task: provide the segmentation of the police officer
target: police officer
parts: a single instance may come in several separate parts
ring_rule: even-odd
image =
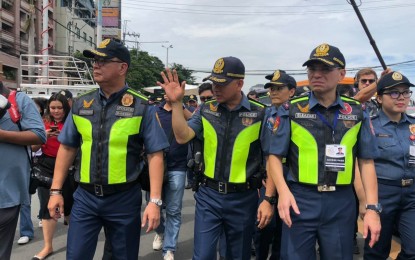
[[[315,245],[317,239],[320,246],[321,259],[353,259],[353,227],[355,212],[355,201],[352,188],[354,164],[357,155],[369,209],[364,218],[365,228],[363,236],[366,237],[369,230],[372,235],[369,245],[373,246],[379,237],[380,223],[378,214],[377,185],[373,159],[376,155],[375,137],[370,130],[369,118],[358,101],[338,95],[336,91],[337,83],[345,77],[345,59],[338,48],[327,44],[321,44],[311,52],[310,58],[302,65],[307,67],[308,77],[312,91],[306,96],[295,98],[280,107],[278,114],[272,116],[274,123],[272,131],[268,131],[272,141],[269,148],[268,168],[279,193],[278,212],[284,223],[282,232],[281,259],[315,259]],[[286,181],[283,176],[282,159],[286,155],[289,166],[289,173]],[[342,148],[344,155],[337,155],[338,147]]]
[[[415,190],[414,186],[415,170],[415,118],[405,113],[412,94],[410,87],[414,86],[405,76],[398,72],[391,72],[380,79],[377,86],[378,95],[377,100],[381,108],[378,114],[372,120],[380,155],[375,161],[375,165],[377,174],[379,189],[379,201],[383,206],[383,210],[380,215],[382,229],[378,243],[372,248],[365,243],[364,259],[388,259],[391,247],[391,241],[394,224],[398,222],[398,228],[401,239],[401,251],[396,259],[415,259],[415,228],[414,224],[415,216]]]
[[[282,222],[277,213],[275,214],[270,224],[262,229],[256,228],[254,237],[256,253],[256,259],[261,260],[266,259],[273,260],[280,259],[281,236]],[[268,75],[264,78],[271,80],[263,86],[265,89],[269,89],[269,95],[271,99],[272,105],[271,107],[267,108],[267,115],[275,114],[280,106],[294,96],[296,87],[296,83],[295,79],[282,70],[277,70],[272,74]],[[276,207],[277,197],[265,197],[265,185],[260,190],[260,196],[259,201],[261,202],[264,200]],[[271,131],[275,123],[271,120],[266,122],[266,127]],[[284,162],[284,174],[286,174],[288,170]],[[270,243],[272,245],[271,250],[271,254],[268,259]],[[267,181],[272,182],[272,180],[266,180],[263,181]]]
[[[163,149],[168,148],[168,141],[156,116],[155,107],[146,105],[146,98],[128,87],[125,81],[127,71],[130,65],[130,55],[128,49],[117,41],[107,39],[100,43],[96,50],[84,50],[84,56],[93,58],[94,79],[100,87],[77,98],[74,103],[59,138],[61,145],[58,152],[48,208],[51,215],[56,219],[63,215],[62,186],[67,174],[68,169],[80,147],[80,164],[74,178],[80,184],[75,193],[67,241],[67,259],[93,259],[99,233],[102,227],[106,228],[106,237],[111,242],[113,256],[122,259],[137,259],[140,237],[141,188],[137,180],[143,163],[140,158],[144,144],[148,156],[151,189],[150,202],[145,209],[142,220],[142,227],[148,222],[147,233],[159,225],[161,198],[161,190],[163,178]]]
[[[243,63],[236,57],[225,57],[217,60],[210,76],[205,79],[213,82],[213,91],[216,99],[202,104],[200,109],[196,111],[187,124],[184,118],[181,103],[184,93],[185,81],[180,85],[176,71],[172,73],[168,70],[162,73],[164,84],[157,83],[164,88],[172,103],[173,111],[173,127],[176,139],[180,143],[186,143],[196,136],[201,138],[203,142],[203,149],[204,169],[203,184],[195,194],[196,203],[194,237],[194,252],[193,259],[203,259],[210,260],[216,258],[216,246],[220,235],[223,230],[226,236],[227,250],[226,259],[250,259],[251,244],[258,199],[257,189],[261,183],[260,178],[255,175],[261,175],[260,171],[263,153],[261,151],[260,135],[264,116],[264,105],[248,99],[241,90],[243,86],[245,70]],[[257,215],[258,226],[261,228],[268,224],[273,214],[273,207],[267,202],[263,202],[259,207]],[[267,196],[273,196],[267,192]]]

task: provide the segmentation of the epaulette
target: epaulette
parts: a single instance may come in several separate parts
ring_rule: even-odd
[[[249,98],[248,97],[249,102],[261,107],[266,107],[266,104],[263,103],[259,101]]]
[[[352,102],[356,104],[360,104],[361,103],[360,101],[355,99],[348,96],[342,95],[340,95],[341,99],[349,102]]]
[[[302,96],[294,97],[289,100],[290,103],[296,103],[304,100],[308,100],[309,99],[308,95],[304,95]]]
[[[145,99],[143,100],[148,101],[148,97],[147,97],[143,94],[140,92],[130,88],[129,89],[128,87],[127,92],[129,92],[129,93],[141,98],[141,99]]]
[[[93,89],[81,94],[76,97],[77,98],[79,98],[86,95],[91,93],[95,91],[98,91],[98,87],[97,89]]]

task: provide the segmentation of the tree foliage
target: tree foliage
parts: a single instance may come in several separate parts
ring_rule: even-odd
[[[156,86],[156,81],[163,81],[160,74],[164,69],[165,67],[162,61],[157,57],[149,55],[149,53],[144,51],[138,51],[134,49],[130,50],[131,62],[129,70],[127,76],[127,82],[130,87],[137,90],[140,90],[145,87]],[[195,79],[192,75],[193,71],[185,68],[183,65],[174,63],[173,68],[177,70],[179,77],[180,81],[186,80],[187,84],[194,84]],[[86,61],[90,65],[90,60],[84,57],[79,51],[78,53],[74,53],[75,57]]]

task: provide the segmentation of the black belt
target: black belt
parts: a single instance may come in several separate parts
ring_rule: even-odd
[[[378,183],[386,185],[402,187],[407,187],[413,185],[414,181],[414,179],[408,179],[394,180],[380,179],[379,177],[378,182]]]
[[[225,194],[230,193],[243,192],[252,189],[257,189],[257,187],[253,187],[253,185],[251,185],[249,181],[245,183],[232,183],[219,181],[212,179],[204,178],[202,182],[202,185],[206,186],[219,192],[220,193]]]
[[[136,179],[135,181],[127,183],[119,184],[107,185],[91,184],[79,183],[79,186],[88,192],[92,194],[100,197],[110,195],[121,192],[126,191],[130,189],[134,186],[137,185],[138,181]]]

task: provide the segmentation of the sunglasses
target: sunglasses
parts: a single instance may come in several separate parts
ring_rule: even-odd
[[[411,97],[412,93],[412,91],[407,90],[402,92],[396,91],[391,91],[382,93],[388,95],[393,99],[397,99],[401,94],[404,98],[408,98]]]
[[[373,79],[360,79],[360,82],[363,83],[367,83],[371,84],[375,82],[377,80]]]
[[[202,102],[205,102],[210,100],[213,99],[213,96],[201,96],[199,97]]]

